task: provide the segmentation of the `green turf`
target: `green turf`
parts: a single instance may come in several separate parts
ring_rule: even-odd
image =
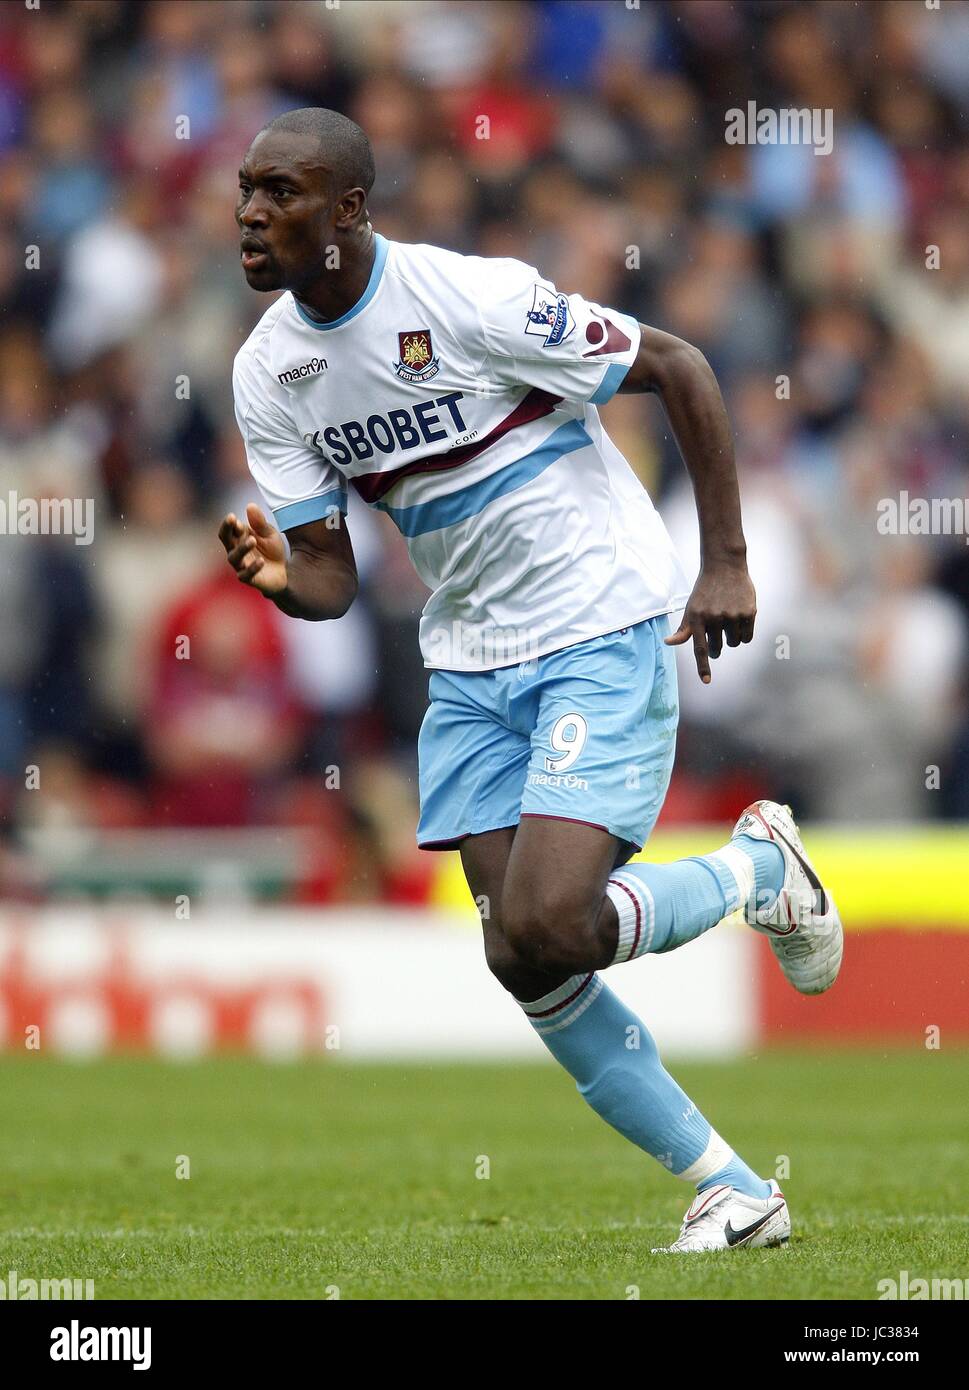
[[[691,1192],[589,1113],[566,1076],[550,1066],[372,1066],[322,1063],[279,1065],[232,1059],[182,1065],[130,1059],[71,1064],[34,1054],[0,1063],[0,1280],[13,1268],[24,1278],[94,1278],[97,1298],[321,1298],[334,1286],[346,1298],[625,1298],[635,1285],[643,1298],[875,1298],[877,1281],[907,1268],[911,1277],[969,1278],[969,1218],[966,1213],[968,1054],[915,1048],[901,1053],[777,1053],[736,1063],[676,1066],[677,1077],[721,1132],[763,1173],[771,1174],[779,1154],[789,1155],[791,1175],[784,1181],[796,1228],[789,1249],[674,1259],[650,1255],[650,1247],[673,1237]],[[191,1179],[175,1178],[177,1156],[190,1159]],[[490,1178],[476,1177],[481,1155],[490,1162]]]

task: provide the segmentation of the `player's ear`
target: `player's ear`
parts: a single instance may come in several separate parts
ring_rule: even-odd
[[[348,191],[341,196],[336,206],[335,226],[342,230],[352,230],[360,219],[365,207],[366,195],[363,189],[356,188]]]

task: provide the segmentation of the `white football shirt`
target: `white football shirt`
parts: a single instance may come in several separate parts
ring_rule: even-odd
[[[640,334],[635,319],[556,289],[532,267],[515,260],[464,256],[431,246],[396,243],[377,235],[374,268],[362,298],[343,317],[323,325],[308,318],[288,291],[273,303],[238,353],[232,370],[235,409],[252,473],[283,531],[346,509],[348,487],[391,517],[405,537],[418,574],[432,591],[421,618],[420,639],[425,666],[478,672],[518,663],[684,606],[690,588],[661,519],[631,468],[602,428],[596,407],[612,397],[638,353]]]

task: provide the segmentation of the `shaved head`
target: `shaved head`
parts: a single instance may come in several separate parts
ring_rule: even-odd
[[[291,133],[313,137],[317,143],[320,161],[333,174],[333,191],[338,196],[352,188],[361,188],[369,194],[375,178],[373,151],[368,137],[357,124],[339,112],[327,108],[312,107],[296,109],[282,114],[264,127],[258,135]]]

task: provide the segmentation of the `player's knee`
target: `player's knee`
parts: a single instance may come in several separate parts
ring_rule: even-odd
[[[511,980],[513,979],[516,969],[520,969],[521,963],[509,942],[498,929],[485,932],[484,943],[486,961],[490,971],[507,990],[512,988]]]
[[[489,970],[502,986],[517,999],[536,998],[547,992],[546,978],[540,966],[536,967],[535,956],[521,954],[502,928],[493,923],[485,932],[484,943],[486,960]]]
[[[503,916],[503,934],[519,961],[532,969],[550,972],[563,971],[571,972],[589,968],[585,925],[567,905],[538,898]]]
[[[518,1001],[540,999],[559,983],[561,970],[551,975],[524,960],[501,932],[493,930],[485,934],[485,955],[490,971],[506,991]]]

